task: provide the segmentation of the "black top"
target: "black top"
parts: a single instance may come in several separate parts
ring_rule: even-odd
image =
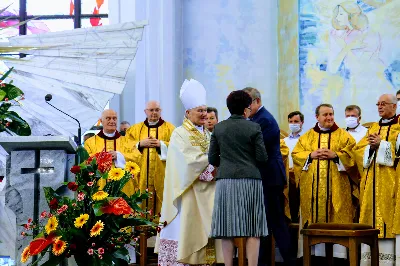
[[[211,140],[208,158],[210,164],[219,167],[217,173],[216,179],[246,178],[261,179],[261,175],[257,166],[267,162],[268,158],[263,139],[260,126],[256,123],[249,121],[238,115],[232,115],[230,118],[215,125],[213,132],[211,136]]]

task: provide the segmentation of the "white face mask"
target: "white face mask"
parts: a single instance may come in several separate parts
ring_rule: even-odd
[[[296,133],[300,131],[301,129],[301,125],[299,124],[291,124],[293,123],[289,124],[289,128],[292,133]]]
[[[346,125],[347,127],[353,129],[351,128],[356,128],[358,125],[358,118],[354,117],[348,117],[344,120],[346,121]]]
[[[396,114],[400,114],[400,102],[398,102],[397,105]]]

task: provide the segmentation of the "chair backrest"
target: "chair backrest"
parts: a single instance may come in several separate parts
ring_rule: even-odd
[[[285,131],[281,129],[280,132],[280,138],[283,139],[289,136],[289,134]]]
[[[368,128],[375,122],[368,122],[361,125],[365,126],[364,127]]]

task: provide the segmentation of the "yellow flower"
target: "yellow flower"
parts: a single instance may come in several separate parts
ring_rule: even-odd
[[[99,190],[101,191],[99,191],[94,194],[93,193],[92,199],[96,201],[102,200],[108,197],[109,194],[106,192]]]
[[[28,245],[23,251],[21,255],[21,262],[23,263],[27,262],[28,258],[29,260],[30,254],[30,248]]]
[[[82,228],[82,226],[86,223],[89,218],[89,215],[87,214],[81,214],[80,216],[76,218],[74,224],[76,228]]]
[[[58,225],[58,221],[56,217],[54,216],[52,216],[48,221],[45,227],[46,233],[49,235],[51,232],[56,230]]]
[[[90,231],[90,235],[91,237],[100,235],[101,232],[104,228],[104,223],[100,220],[98,221],[97,221],[95,225],[94,225]]]
[[[123,178],[125,174],[125,171],[123,169],[119,168],[114,168],[110,170],[108,174],[108,179],[115,181],[117,181]]]
[[[132,162],[127,162],[125,166],[125,171],[131,172],[129,173],[133,175],[135,176],[140,173],[140,168],[136,163]]]
[[[57,256],[61,255],[65,250],[67,246],[67,242],[60,240],[60,238],[58,238],[53,244],[52,253]]]

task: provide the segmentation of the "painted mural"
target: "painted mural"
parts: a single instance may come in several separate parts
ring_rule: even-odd
[[[394,93],[400,89],[400,20],[400,0],[355,0],[351,1],[329,0],[299,0],[299,32],[300,108],[307,118],[306,126],[310,127],[315,123],[314,110],[318,104],[325,102],[333,104],[336,112],[336,121],[344,127],[344,108],[350,104],[358,104],[362,110],[363,122],[375,121],[379,119],[376,106],[377,98],[384,93]]]

